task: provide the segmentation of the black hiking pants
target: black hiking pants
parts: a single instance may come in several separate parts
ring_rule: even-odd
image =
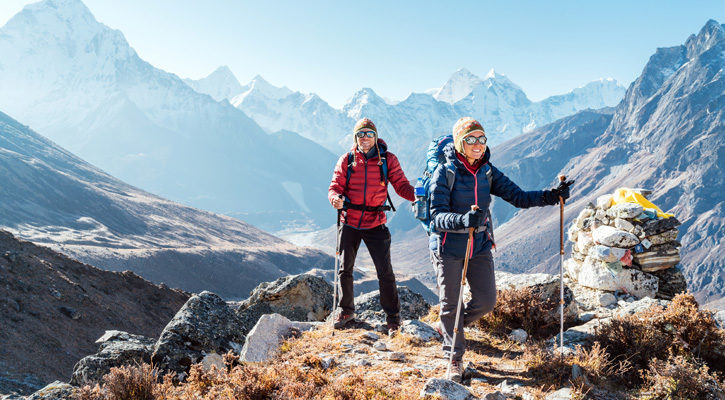
[[[343,314],[351,314],[355,312],[354,299],[354,285],[353,270],[356,258],[361,242],[364,241],[375,266],[379,283],[380,299],[381,307],[386,314],[388,324],[400,324],[400,304],[395,276],[392,267],[390,250],[391,242],[391,234],[386,226],[382,225],[369,229],[356,229],[343,224],[340,231],[340,253],[341,261],[339,273],[340,289],[341,293],[339,304]]]

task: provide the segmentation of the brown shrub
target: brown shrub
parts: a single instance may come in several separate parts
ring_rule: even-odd
[[[600,328],[595,335],[594,341],[600,344],[613,357],[628,360],[637,371],[646,370],[653,359],[660,359],[670,354],[694,356],[703,360],[717,371],[725,371],[725,336],[722,330],[718,329],[714,320],[709,312],[698,310],[698,305],[691,294],[678,294],[666,308],[655,306],[643,312],[634,315],[614,318],[611,323]],[[642,377],[638,374],[630,374],[624,377],[630,387],[642,383]]]
[[[700,362],[681,355],[670,357],[666,362],[655,358],[650,362],[649,369],[642,374],[645,381],[642,390],[644,399],[653,400],[687,400],[691,399],[718,400],[725,398],[725,387],[716,375],[710,374],[708,367]]]
[[[549,338],[558,328],[559,324],[548,322],[551,318],[547,317],[556,310],[558,306],[556,299],[542,299],[539,293],[534,293],[530,288],[498,290],[497,301],[493,311],[482,318],[475,324],[481,329],[499,336],[508,335],[512,329],[524,329],[533,339]]]
[[[77,391],[73,398],[81,400],[152,400],[156,399],[157,380],[159,373],[158,369],[154,368],[147,364],[143,364],[138,366],[125,366],[112,368],[108,374],[103,377],[103,385],[95,385],[94,387],[86,386]]]

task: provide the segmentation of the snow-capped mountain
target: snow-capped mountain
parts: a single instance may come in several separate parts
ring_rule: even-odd
[[[594,81],[569,93],[550,97],[539,102],[530,101],[522,89],[505,76],[492,70],[483,80],[462,67],[441,88],[412,94],[403,101],[392,103],[378,96],[372,88],[364,88],[353,95],[341,109],[334,109],[316,95],[288,91],[274,92],[265,84],[256,89],[258,77],[245,87],[245,92],[234,98],[232,104],[243,111],[268,131],[284,129],[292,131],[317,142],[335,153],[345,152],[351,144],[351,128],[357,119],[364,116],[374,119],[381,135],[401,159],[404,169],[418,171],[423,161],[421,155],[429,140],[440,134],[449,132],[456,120],[462,116],[470,115],[479,119],[487,130],[490,143],[494,145],[581,110],[616,105],[622,98],[625,88],[612,79]],[[404,149],[396,145],[405,143]]]
[[[436,100],[447,102],[453,104],[464,98],[473,91],[472,90],[484,82],[478,77],[465,68],[461,68],[453,74],[445,84],[441,88],[433,89],[426,91],[427,94],[431,94]],[[488,78],[494,71],[492,70],[486,78]]]
[[[197,92],[209,94],[213,98],[218,101],[229,100],[234,96],[245,91],[231,71],[227,66],[221,66],[208,76],[199,80],[184,79],[183,81],[193,88]]]
[[[242,217],[270,230],[279,229],[292,221],[314,224],[330,210],[325,195],[331,169],[309,169],[310,159],[333,165],[337,157],[315,144],[303,157],[278,157],[280,142],[269,135],[252,120],[227,102],[219,102],[195,91],[175,75],[159,70],[139,58],[120,32],[98,23],[81,0],[45,0],[27,6],[0,30],[0,93],[0,107],[13,117],[26,123],[77,155],[126,182],[167,198],[207,210]]]
[[[4,183],[0,192],[0,226],[23,239],[47,246],[85,262],[107,270],[132,270],[149,280],[194,292],[209,290],[228,298],[245,298],[258,283],[332,264],[331,258],[318,251],[297,247],[241,221],[174,203],[126,184],[92,166],[21,124],[0,112],[0,178]]]
[[[584,206],[601,195],[610,194],[618,187],[641,187],[653,190],[650,200],[662,209],[675,215],[680,222],[681,264],[690,289],[702,303],[725,297],[725,274],[722,267],[725,262],[725,180],[723,171],[725,152],[725,75],[725,26],[710,20],[698,34],[690,36],[684,45],[658,49],[644,68],[642,74],[628,89],[623,101],[611,112],[598,114],[587,111],[561,120],[495,148],[493,163],[504,170],[516,182],[530,189],[531,179],[543,182],[539,187],[552,186],[558,173],[577,180],[571,201],[566,204],[566,221],[574,219]],[[558,253],[552,250],[558,246],[558,210],[544,208],[521,211],[498,229],[496,237],[500,239],[497,261],[499,266],[515,272],[532,266],[537,270],[555,270],[558,266]],[[503,220],[511,214],[499,213]]]

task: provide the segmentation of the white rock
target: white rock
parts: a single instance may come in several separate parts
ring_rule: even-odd
[[[654,298],[658,290],[659,279],[655,276],[635,269],[624,269],[617,277],[618,285],[623,288],[632,295],[640,299],[647,297]]]
[[[609,307],[613,305],[617,304],[617,298],[611,293],[607,292],[602,294],[599,297],[599,304],[603,307]]]
[[[294,322],[279,314],[266,314],[261,317],[248,335],[240,356],[240,361],[256,362],[260,362],[265,360],[275,352],[279,347],[283,336],[287,334],[291,328],[296,328],[302,330],[306,330],[314,325],[306,322]]]
[[[373,344],[373,348],[376,350],[380,351],[384,351],[387,350],[387,347],[385,343],[383,342],[378,341]]]
[[[617,261],[621,259],[625,255],[626,251],[625,249],[616,248],[603,245],[595,245],[589,249],[588,255],[593,258],[609,263]]]
[[[614,222],[614,226],[618,229],[632,233],[635,229],[635,226],[630,222],[624,219],[620,218],[616,218]]]
[[[619,289],[617,282],[612,274],[603,262],[587,256],[582,266],[579,275],[578,283],[583,286],[595,289],[613,292]]]
[[[562,388],[555,392],[549,394],[543,399],[546,400],[569,400],[572,398],[571,395],[571,389],[569,388]]]
[[[373,332],[365,332],[363,335],[364,337],[369,339],[372,340],[377,340],[381,337],[380,336]]]
[[[611,208],[612,200],[612,195],[604,195],[597,198],[597,208],[604,210],[607,210],[610,206]]]
[[[581,271],[582,263],[577,260],[573,258],[571,258],[564,261],[564,267],[566,272],[569,277],[575,281],[578,281],[580,272]],[[579,252],[574,254],[580,254]],[[582,261],[586,259],[582,258]]]
[[[576,246],[577,251],[583,254],[587,254],[590,247],[594,245],[594,241],[592,240],[591,233],[583,231],[579,231]]]
[[[522,344],[526,342],[528,335],[526,331],[522,329],[515,329],[510,333],[508,337],[515,342]]]
[[[472,400],[477,398],[464,386],[446,379],[430,378],[425,384],[419,395],[423,399],[436,399],[459,400]]]
[[[579,229],[577,225],[573,224],[568,228],[567,233],[568,240],[572,242],[576,242],[578,237]]]
[[[608,213],[612,210],[614,217],[633,219],[631,218],[635,218],[641,214],[643,210],[643,206],[637,203],[623,203],[612,206]]]
[[[596,228],[592,233],[592,240],[595,242],[606,246],[622,248],[630,248],[640,243],[639,239],[631,233],[608,226],[602,226]]]
[[[587,208],[589,207],[582,209],[577,218],[577,220],[582,220],[591,217],[593,214],[594,216],[595,210],[592,208]]]

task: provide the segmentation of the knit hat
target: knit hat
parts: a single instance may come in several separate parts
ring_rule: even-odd
[[[377,130],[375,125],[370,119],[366,118],[363,118],[356,122],[354,129],[353,128],[353,133],[355,133],[362,129],[369,129],[373,130],[376,134],[377,137]]]
[[[453,130],[453,137],[455,148],[459,153],[464,154],[463,143],[463,138],[464,138],[471,133],[479,131],[485,135],[485,132],[483,128],[480,123],[471,117],[463,117],[458,120],[454,125]]]

